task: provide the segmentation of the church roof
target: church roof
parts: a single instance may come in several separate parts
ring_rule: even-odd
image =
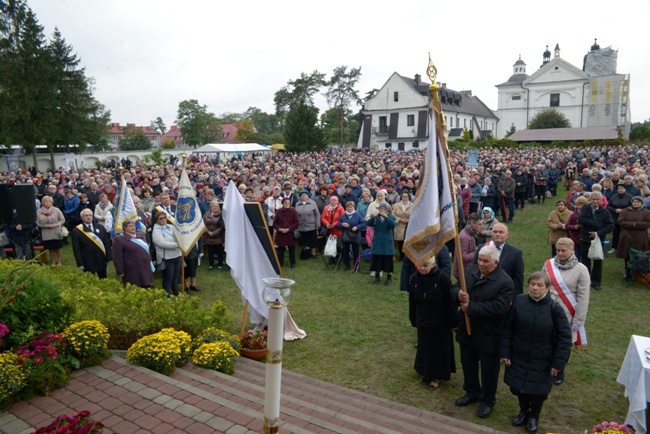
[[[529,77],[529,75],[519,73],[521,74],[515,74],[510,77],[507,81],[496,86],[516,85],[520,84]]]
[[[519,130],[507,138],[517,142],[542,142],[565,141],[603,140],[617,139],[618,133],[616,126],[600,126],[598,127],[566,128],[538,129]]]

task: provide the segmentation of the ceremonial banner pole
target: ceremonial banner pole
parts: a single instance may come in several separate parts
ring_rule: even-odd
[[[185,276],[185,254],[186,253],[182,252],[181,275],[182,293],[184,294],[186,293]],[[186,156],[185,152],[181,155],[182,157],[182,173],[185,169],[185,163],[187,155]],[[178,208],[178,203],[177,206]]]

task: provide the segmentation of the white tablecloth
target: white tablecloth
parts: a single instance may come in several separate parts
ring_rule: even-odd
[[[647,429],[645,416],[647,403],[650,399],[650,361],[646,358],[645,349],[650,348],[650,338],[641,336],[633,335],[630,342],[622,367],[617,378],[617,382],[625,386],[625,395],[630,401],[629,409],[625,423],[631,425],[635,428],[637,433],[646,433]]]

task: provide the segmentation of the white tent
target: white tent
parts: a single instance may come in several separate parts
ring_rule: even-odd
[[[213,153],[236,153],[259,152],[272,152],[272,149],[268,148],[268,147],[253,143],[240,143],[236,144],[207,144],[199,148],[192,151],[192,153],[198,154]]]

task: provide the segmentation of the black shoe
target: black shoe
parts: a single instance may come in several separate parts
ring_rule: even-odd
[[[290,268],[293,269],[297,266],[294,264],[290,264]]]
[[[386,286],[388,286],[392,284],[392,278],[387,278],[386,282],[385,283]]]
[[[373,280],[373,284],[378,284],[380,283],[380,279],[379,277],[375,277],[374,282]]]
[[[470,397],[469,395],[464,395],[463,397],[459,398],[455,401],[455,405],[461,407],[463,407],[469,405],[469,404],[479,402],[479,399]]]
[[[492,408],[492,407],[486,404],[481,403],[477,411],[477,416],[481,418],[486,418],[490,415]]]
[[[600,283],[594,283],[592,284],[593,288],[597,291],[600,291],[601,290],[601,286]]]
[[[526,411],[520,411],[520,413],[511,421],[511,425],[514,426],[522,426],[526,424],[529,418],[530,409]]]
[[[538,417],[535,416],[537,415],[531,415],[526,426],[526,432],[530,434],[534,434],[537,433],[538,429]]]
[[[553,380],[553,384],[556,385],[562,385],[564,380],[558,377],[554,377]]]
[[[190,291],[202,291],[202,289],[198,288],[200,287],[194,286],[190,286]]]

